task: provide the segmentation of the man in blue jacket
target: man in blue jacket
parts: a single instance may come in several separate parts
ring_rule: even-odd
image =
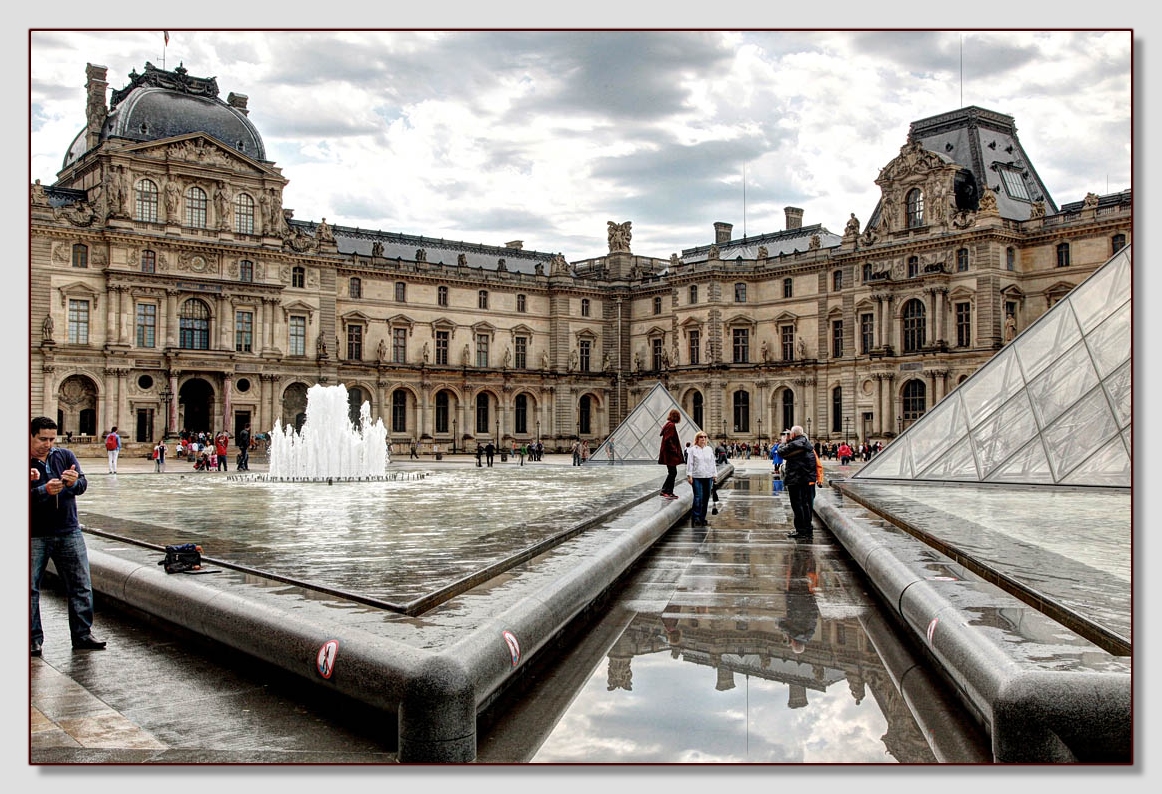
[[[87,550],[77,515],[76,496],[87,491],[87,481],[73,452],[55,447],[57,424],[47,416],[31,419],[30,464],[31,605],[30,656],[40,656],[44,637],[39,608],[40,583],[50,559],[66,589],[69,624],[73,649],[98,650],[106,648],[106,642],[95,639],[91,632],[94,610]]]
[[[783,483],[789,497],[794,517],[795,532],[786,534],[789,538],[800,539],[809,539],[813,537],[812,519],[814,483],[817,476],[815,452],[802,427],[797,424],[790,429],[790,439],[778,446],[777,453],[784,460],[783,469]]]

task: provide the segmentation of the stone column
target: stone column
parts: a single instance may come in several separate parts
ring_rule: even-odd
[[[55,419],[57,411],[57,393],[54,382],[55,365],[48,363],[42,364],[43,396],[43,415]],[[74,431],[78,428],[73,427]]]
[[[222,428],[228,432],[232,432],[232,396],[234,377],[232,373],[226,373],[223,380],[223,389],[222,393],[223,405],[223,421]]]
[[[180,323],[178,315],[178,294],[176,290],[169,290],[166,294],[165,327],[166,348],[176,348],[178,345],[178,336]]]

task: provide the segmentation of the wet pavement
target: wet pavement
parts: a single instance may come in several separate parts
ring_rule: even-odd
[[[706,530],[677,526],[642,560],[583,631],[526,676],[535,689],[516,687],[482,717],[479,763],[917,763],[981,761],[981,738],[975,726],[936,688],[937,737],[929,714],[917,720],[898,693],[890,659],[911,651],[890,625],[849,557],[821,526],[810,544],[785,539],[790,519],[785,496],[772,487],[769,461],[735,459],[736,475],[721,491],[720,511]],[[43,658],[31,660],[31,763],[346,764],[394,763],[394,748],[381,731],[382,714],[329,692],[325,697],[290,674],[144,616],[99,607],[96,634],[110,641],[110,651],[75,653],[54,639],[68,634],[60,595],[50,592],[41,597],[48,638]],[[117,484],[119,512],[160,511],[150,461],[122,462]],[[489,477],[467,456],[392,465],[398,469],[438,470],[437,476]],[[813,630],[798,654],[788,643],[796,611],[815,617]],[[556,524],[564,507],[530,500],[528,524]],[[378,595],[404,600],[405,577]],[[411,499],[400,499],[401,516],[422,516]],[[82,461],[94,480],[104,478],[101,461]],[[642,483],[625,481],[608,491],[619,498]],[[570,466],[567,456],[549,456],[542,468]],[[189,513],[166,500],[165,513],[178,518]],[[196,474],[200,488],[213,479],[238,475]],[[512,465],[498,463],[492,477]],[[228,532],[213,541],[231,543]],[[835,475],[850,474],[829,463]]]

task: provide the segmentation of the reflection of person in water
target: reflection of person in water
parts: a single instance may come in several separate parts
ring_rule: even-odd
[[[812,639],[816,630],[819,614],[815,593],[818,588],[818,577],[815,557],[810,546],[797,544],[791,549],[788,564],[786,590],[786,616],[779,619],[779,626],[786,634],[793,652],[800,655],[805,648],[805,643]]]

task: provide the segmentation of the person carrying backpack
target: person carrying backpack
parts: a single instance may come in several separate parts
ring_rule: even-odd
[[[117,432],[117,426],[113,426],[108,434],[105,438],[105,446],[107,451],[108,459],[109,474],[113,475],[117,474],[117,465],[119,453],[122,447],[121,439]]]

